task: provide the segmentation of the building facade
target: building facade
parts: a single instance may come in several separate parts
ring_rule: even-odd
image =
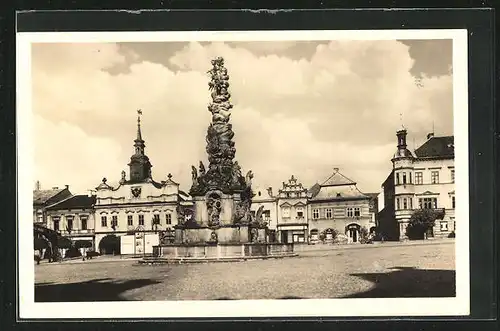
[[[96,189],[95,216],[95,240],[97,248],[107,254],[111,250],[115,253],[134,254],[150,253],[151,247],[159,242],[160,234],[171,233],[180,216],[179,207],[190,201],[188,195],[179,190],[179,184],[172,179],[172,175],[168,175],[166,180],[156,181],[152,178],[151,170],[152,166],[145,152],[145,142],[142,138],[140,116],[138,119],[137,136],[134,142],[135,153],[131,157],[129,168],[129,175],[128,179],[124,170],[122,172],[120,181],[115,184],[109,183],[105,177]],[[121,252],[123,246],[128,252]],[[111,243],[111,249],[109,244],[104,246],[104,242]],[[124,237],[117,241],[116,237]],[[120,247],[116,247],[120,243]]]
[[[48,222],[47,227],[56,231],[62,235],[72,240],[75,244],[79,242],[86,242],[89,244],[79,245],[93,250],[95,249],[95,220],[94,205],[97,197],[90,195],[74,195],[50,206],[46,209]]]
[[[61,189],[57,187],[47,190],[40,189],[39,181],[37,183],[35,189],[33,192],[33,222],[47,227],[47,208],[52,205],[65,199],[72,196],[72,195],[67,184],[65,188]]]
[[[269,229],[269,241],[276,241],[276,232],[278,220],[278,211],[277,198],[273,194],[272,188],[263,189],[259,187],[256,187],[252,189],[254,193],[254,197],[252,198],[251,211],[254,217],[258,211],[262,209],[262,216],[264,221],[266,222]]]
[[[408,150],[406,141],[407,135],[407,130],[399,130],[397,134],[398,141],[397,150],[392,159],[393,168],[390,174],[382,186],[384,194],[384,208],[379,216],[381,220],[381,230],[386,232],[387,236],[392,239],[405,239],[407,226],[414,211],[421,209],[432,209],[438,211],[441,216],[436,220],[435,225],[427,234],[428,237],[444,237],[455,231],[455,182],[454,155],[454,136],[435,137],[430,133],[426,142],[414,151],[414,155]]]
[[[277,241],[284,243],[304,243],[308,242],[308,221],[307,212],[308,190],[292,175],[288,182],[282,182],[282,188],[277,192],[276,201],[278,211],[276,228]]]
[[[346,236],[348,243],[356,243],[360,241],[362,228],[365,228],[367,232],[374,231],[375,226],[374,197],[367,194],[362,193],[357,187],[355,182],[340,173],[338,168],[335,168],[333,173],[324,181],[320,184],[315,185],[311,190],[311,196],[308,200],[308,208],[309,230],[310,240],[315,241],[322,238],[327,241],[333,239],[333,233]]]

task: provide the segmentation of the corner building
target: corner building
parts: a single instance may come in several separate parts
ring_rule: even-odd
[[[414,156],[407,147],[407,131],[404,129],[397,132],[397,150],[392,159],[393,169],[383,184],[384,207],[379,215],[381,232],[388,240],[398,240],[405,239],[406,228],[414,211],[421,209],[433,209],[438,211],[441,216],[437,219],[433,228],[427,233],[427,237],[445,237],[455,230],[455,182],[454,155],[454,136],[433,137],[433,134],[429,134],[427,141],[414,151]]]

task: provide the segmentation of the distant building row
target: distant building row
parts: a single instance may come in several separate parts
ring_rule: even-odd
[[[405,228],[413,211],[420,208],[442,208],[445,212],[443,220],[437,223],[432,235],[445,235],[454,230],[454,168],[453,137],[432,137],[412,154],[406,147],[406,130],[397,132],[398,148],[392,160],[393,169],[384,183],[382,194],[363,193],[358,190],[356,182],[341,174],[338,168],[323,182],[308,189],[293,176],[275,193],[272,188],[262,189],[254,188],[253,213],[263,205],[263,216],[270,229],[270,240],[282,242],[308,243],[331,237],[335,233],[343,235],[348,242],[355,243],[359,241],[363,228],[372,233],[376,232],[390,240],[404,239]],[[99,249],[102,238],[113,236],[132,236],[144,238],[153,238],[172,229],[187,216],[186,210],[192,207],[191,197],[181,190],[170,174],[163,181],[154,181],[151,175],[151,164],[144,151],[145,145],[142,138],[140,124],[138,124],[137,137],[134,141],[135,151],[129,164],[129,179],[124,171],[119,182],[111,184],[104,178],[93,195],[72,195],[68,188],[47,190],[35,189],[34,194],[34,222],[41,223],[74,239],[90,241],[95,249]],[[133,240],[139,247],[133,249],[134,253],[146,252],[147,242]]]

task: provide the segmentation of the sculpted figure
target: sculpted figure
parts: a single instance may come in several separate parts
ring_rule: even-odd
[[[263,219],[262,214],[263,214],[264,206],[260,206],[256,212],[255,221],[256,222],[260,224],[263,223]]]
[[[193,183],[196,183],[198,177],[196,168],[193,165],[192,168],[192,177]]]
[[[200,161],[199,168],[200,177],[204,176],[206,171],[205,168],[205,167],[202,161]]]
[[[246,185],[249,187],[251,187],[253,175],[253,173],[250,169],[250,171],[248,171],[245,179]]]

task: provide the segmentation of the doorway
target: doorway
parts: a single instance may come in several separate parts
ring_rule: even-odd
[[[284,244],[288,243],[288,231],[281,231],[281,243],[286,243]]]
[[[355,229],[349,229],[349,237],[353,243],[356,243],[358,240],[358,231]]]
[[[352,243],[356,243],[359,242],[360,232],[361,228],[358,224],[354,223],[350,224],[346,227],[346,232],[345,232],[348,238],[348,242]]]

